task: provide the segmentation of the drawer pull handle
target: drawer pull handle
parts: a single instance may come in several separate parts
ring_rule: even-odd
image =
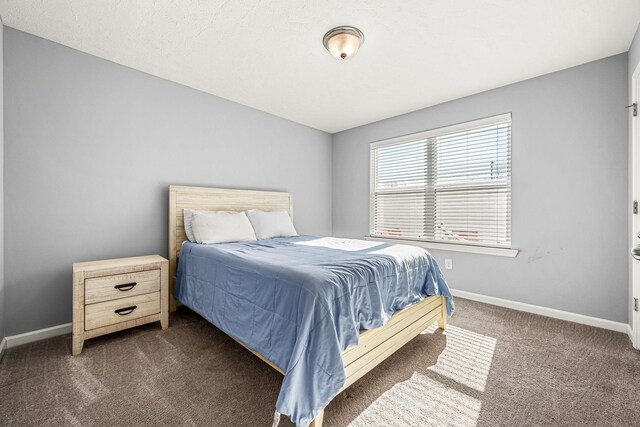
[[[130,283],[123,284],[117,285],[115,285],[114,288],[120,291],[128,291],[134,288],[137,284],[137,282],[134,282]]]
[[[138,307],[135,305],[133,306],[126,307],[124,308],[116,309],[114,312],[117,314],[122,316],[130,314]]]

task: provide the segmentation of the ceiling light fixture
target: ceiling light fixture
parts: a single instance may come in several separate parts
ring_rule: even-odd
[[[330,54],[336,58],[345,60],[350,58],[355,55],[364,42],[364,34],[358,29],[351,26],[340,26],[330,30],[323,36],[323,44]]]

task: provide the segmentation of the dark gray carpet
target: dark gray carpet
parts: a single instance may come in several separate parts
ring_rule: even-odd
[[[566,425],[621,426],[640,425],[640,353],[633,350],[626,335],[468,301],[457,298],[457,311],[444,334],[431,328],[411,342],[333,401],[325,411],[325,426],[419,426],[434,425],[479,426]],[[171,315],[171,327],[163,332],[158,325],[150,325],[86,341],[83,353],[77,357],[70,356],[71,336],[64,336],[9,349],[0,362],[0,424],[25,426],[34,425],[171,425],[270,426],[281,376],[210,324],[185,308]],[[283,419],[281,426],[291,424]]]

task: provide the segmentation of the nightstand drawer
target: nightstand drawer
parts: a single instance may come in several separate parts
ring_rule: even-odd
[[[95,278],[85,280],[85,303],[90,304],[138,295],[160,291],[160,269],[143,271]]]
[[[84,326],[87,331],[98,328],[125,322],[161,312],[160,311],[160,292],[153,293],[129,297],[88,305],[85,306],[85,319]]]

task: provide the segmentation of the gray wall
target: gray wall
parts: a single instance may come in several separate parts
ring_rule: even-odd
[[[294,198],[294,221],[300,232],[327,235],[331,234],[331,135],[82,53],[7,27],[4,40],[6,96],[5,181],[6,268],[5,272],[6,334],[11,335],[71,321],[71,263],[77,261],[158,253],[167,255],[167,187],[171,184],[197,185],[291,191]]]
[[[522,252],[515,258],[432,250],[437,260],[442,264],[445,257],[453,259],[453,271],[444,271],[451,288],[627,323],[628,276],[627,227],[628,150],[627,113],[624,108],[627,97],[627,53],[615,56],[335,134],[333,141],[333,235],[361,237],[368,233],[369,142],[512,111],[512,245]]]

